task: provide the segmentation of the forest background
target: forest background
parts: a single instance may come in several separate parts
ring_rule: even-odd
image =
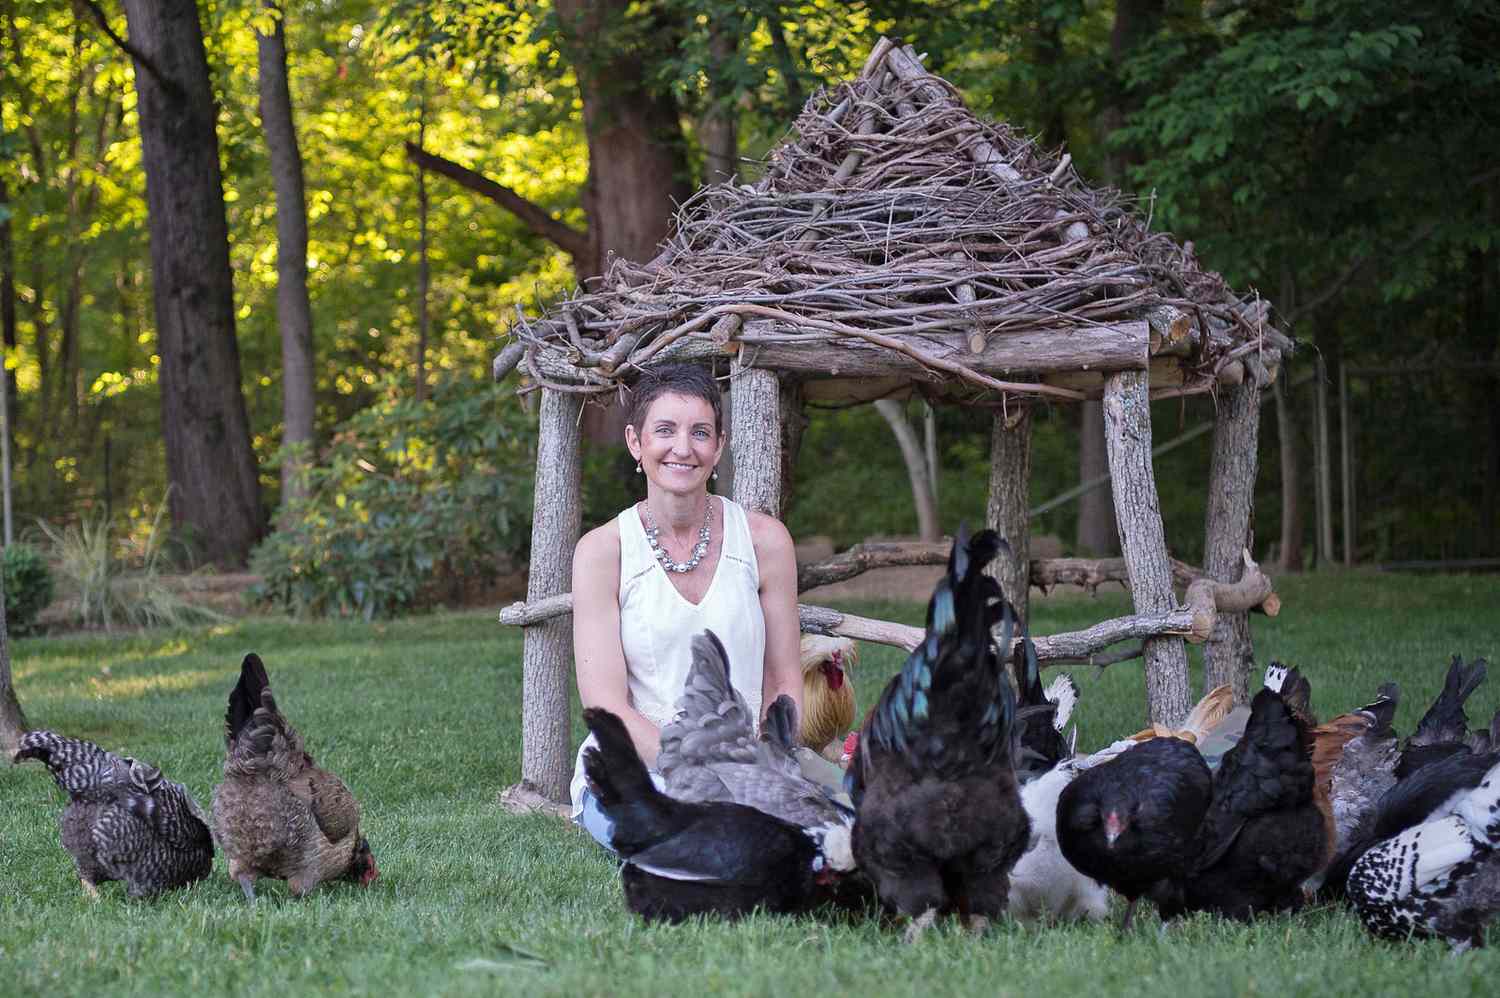
[[[1265,405],[1255,553],[1289,571],[1317,564],[1458,560],[1479,568],[1500,561],[1500,269],[1500,2],[1421,4],[1381,0],[958,0],[841,2],[366,0],[0,0],[0,271],[14,532],[23,540],[104,535],[109,558],[253,568],[265,599],[298,611],[385,614],[466,595],[527,556],[536,419],[511,382],[491,385],[488,366],[517,307],[534,314],[604,268],[610,254],[649,258],[678,199],[727,173],[751,180],[809,97],[852,74],[881,34],[908,41],[982,113],[1069,153],[1088,183],[1120,187],[1239,290],[1258,289],[1301,344]],[[811,411],[788,518],[794,536],[827,535],[840,547],[872,535],[915,533],[919,507],[886,420],[864,408]],[[1200,559],[1204,500],[1213,399],[1156,403],[1156,443],[1184,439],[1156,462],[1167,536],[1177,558]],[[930,416],[938,529],[983,519],[989,418],[942,407]],[[1042,409],[1034,424],[1032,501],[1038,505],[1105,471],[1098,412],[1088,406]],[[1107,487],[1038,513],[1032,532],[1058,534],[1068,552],[1106,553],[1114,531]],[[600,522],[628,502],[635,484],[621,447],[609,442],[586,453],[584,523]],[[183,181],[183,152],[198,152],[197,182]],[[195,39],[200,39],[205,84],[194,89]],[[170,543],[152,528],[170,505]]]

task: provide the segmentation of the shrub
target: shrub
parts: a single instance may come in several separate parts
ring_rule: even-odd
[[[420,403],[388,385],[384,400],[359,412],[338,427],[320,462],[305,469],[306,496],[285,506],[277,530],[252,553],[251,569],[263,577],[250,596],[298,614],[359,615],[369,619],[436,604],[468,583],[492,578],[501,557],[523,552],[529,536],[534,460],[535,427],[511,395],[513,388],[469,380],[450,380],[436,386],[431,399]]]
[[[54,590],[54,581],[50,570],[41,553],[33,547],[23,544],[11,544],[3,549],[4,596],[6,623],[9,631],[17,635],[29,633],[34,627],[39,614],[51,601]]]

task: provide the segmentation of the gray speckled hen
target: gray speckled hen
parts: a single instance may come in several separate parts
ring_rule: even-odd
[[[849,838],[854,812],[835,803],[821,786],[803,776],[791,743],[798,729],[794,703],[783,694],[767,711],[766,733],[757,739],[747,704],[732,685],[726,650],[713,631],[706,631],[692,638],[693,659],[674,721],[663,729],[657,764],[669,795],[682,801],[730,801],[746,805],[799,826],[820,831],[830,861],[837,870],[852,867]]]
[[[1349,876],[1347,892],[1367,930],[1384,938],[1441,937],[1460,950],[1484,944],[1483,928],[1500,910],[1500,763],[1489,769],[1477,787],[1458,797],[1434,817],[1370,848],[1359,858]]]
[[[46,730],[35,730],[23,736],[13,762],[35,759],[47,766],[58,786],[66,792],[70,802],[59,817],[62,844],[72,854],[83,889],[93,898],[98,898],[97,884],[108,881],[123,881],[131,898],[148,896],[204,878],[212,868],[213,844],[205,815],[182,785],[165,779],[159,769],[134,759],[113,754],[88,741],[65,737]]]
[[[226,756],[223,768],[224,778],[213,794],[213,829],[229,865],[230,877],[239,883],[248,901],[254,902],[254,881],[259,877],[285,879],[293,895],[302,896],[326,880],[349,879],[368,886],[379,875],[369,844],[360,832],[360,810],[357,800],[338,776],[318,766],[306,750],[302,737],[279,712],[262,661],[252,653],[243,660],[240,679],[230,695],[226,715]]]

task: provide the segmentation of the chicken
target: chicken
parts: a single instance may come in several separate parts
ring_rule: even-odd
[[[1415,936],[1444,938],[1459,951],[1484,944],[1483,926],[1500,910],[1500,761],[1495,761],[1474,788],[1450,800],[1424,822],[1370,847],[1358,860],[1348,878],[1348,894],[1365,927],[1376,936],[1400,940]]]
[[[1184,882],[1182,911],[1211,911],[1227,917],[1245,919],[1262,912],[1297,910],[1303,902],[1302,883],[1325,864],[1327,847],[1323,819],[1313,799],[1312,734],[1305,722],[1274,689],[1262,688],[1253,699],[1244,737],[1227,753],[1214,776],[1213,795],[1195,844],[1193,869]],[[1167,918],[1178,912],[1169,905],[1162,910]]]
[[[83,890],[93,899],[99,898],[98,883],[123,880],[131,898],[147,897],[206,878],[212,866],[213,844],[205,815],[183,785],[165,779],[159,769],[132,758],[113,754],[90,742],[61,736],[46,730],[34,730],[22,736],[12,762],[35,759],[44,764],[70,801],[59,817],[62,844],[72,856]]]
[[[1181,909],[1181,882],[1189,872],[1192,858],[1190,849],[1211,800],[1213,777],[1201,754],[1190,742],[1174,737],[1159,737],[1132,744],[1111,758],[1083,769],[1059,795],[1056,816],[1056,831],[1062,855],[1075,869],[1119,892],[1129,902],[1121,930],[1129,928],[1138,901],[1144,896],[1173,911]]]
[[[1012,658],[1012,669],[1018,695],[1019,708],[1017,722],[1020,749],[1013,760],[1017,776],[1023,785],[1049,773],[1072,754],[1062,730],[1077,699],[1077,688],[1069,676],[1061,675],[1047,690],[1041,685],[1039,664],[1033,642],[1024,635]]]
[[[1101,920],[1108,914],[1108,893],[1103,885],[1078,871],[1062,854],[1057,827],[1059,797],[1081,771],[1077,762],[1070,758],[1061,762],[1049,772],[1021,786],[1021,800],[1031,823],[1031,844],[1012,870],[1008,906],[1010,916],[1019,920]]]
[[[823,833],[792,824],[739,803],[679,801],[657,790],[621,719],[604,709],[585,709],[583,718],[598,745],[584,751],[585,774],[603,812],[613,824],[611,844],[624,861],[621,874],[627,908],[649,920],[678,921],[696,915],[714,913],[733,919],[757,908],[790,914],[810,909],[827,896],[822,887],[843,871],[827,855]]]
[[[1461,656],[1454,655],[1445,678],[1444,687],[1403,747],[1396,773],[1398,779],[1404,778],[1423,766],[1458,753],[1468,751],[1468,720],[1463,704],[1486,677],[1487,666],[1482,658],[1465,667]]]
[[[858,648],[854,641],[846,637],[803,634],[801,638],[801,662],[803,674],[803,713],[800,730],[800,744],[809,747],[831,761],[838,762],[843,740],[856,723],[857,711],[852,672],[858,661]]]
[[[1378,801],[1396,782],[1394,771],[1399,753],[1399,744],[1391,724],[1399,704],[1400,690],[1395,683],[1386,683],[1380,687],[1378,698],[1355,713],[1365,718],[1363,729],[1343,745],[1339,757],[1330,769],[1329,796],[1335,829],[1333,855],[1337,856],[1345,850],[1357,826],[1366,814],[1372,811]]]
[[[1444,813],[1445,807],[1477,786],[1500,757],[1496,754],[1478,755],[1463,751],[1425,766],[1396,783],[1384,793],[1353,830],[1345,847],[1333,860],[1325,873],[1322,889],[1325,896],[1336,898],[1345,895],[1349,875],[1356,863],[1374,844],[1398,835]]]
[[[928,604],[925,638],[886,687],[860,735],[846,778],[858,814],[854,831],[854,854],[860,868],[872,879],[883,905],[910,919],[906,939],[913,942],[940,913],[958,912],[976,932],[1006,909],[1010,871],[1029,843],[1030,829],[1012,763],[1014,699],[989,631],[1000,616],[1003,597],[998,583],[983,571],[1003,543],[992,530],[982,531],[970,539],[961,527],[944,574]],[[1007,632],[1000,647],[1010,647]]]
[[[767,713],[766,732],[757,740],[747,704],[732,685],[726,650],[712,630],[691,639],[693,657],[674,721],[662,729],[657,766],[669,795],[683,801],[734,801],[803,827],[820,829],[835,866],[850,867],[849,836],[854,814],[832,801],[821,786],[804,777],[795,754],[796,708],[790,697],[779,696]]]
[[[360,807],[340,777],[319,767],[305,749],[303,738],[278,711],[261,658],[251,653],[243,660],[240,678],[230,695],[226,715],[226,753],[222,782],[215,788],[212,805],[214,834],[228,861],[230,877],[239,883],[248,901],[255,901],[254,884],[259,876],[285,880],[293,896],[303,896],[325,881],[345,878],[367,886],[378,877],[378,870],[367,839],[360,833]]]
[[[1143,741],[1160,737],[1174,737],[1201,747],[1233,711],[1233,688],[1228,685],[1222,685],[1211,690],[1197,703],[1179,728],[1174,729],[1162,724],[1157,724],[1128,737],[1134,741]],[[1233,734],[1233,741],[1237,741],[1243,730],[1242,723]]]

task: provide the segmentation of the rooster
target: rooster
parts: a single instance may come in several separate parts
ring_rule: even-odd
[[[379,874],[367,839],[360,833],[360,806],[340,777],[317,766],[300,735],[279,712],[262,660],[252,653],[243,660],[240,678],[230,695],[226,715],[226,753],[222,782],[215,788],[212,805],[214,833],[228,860],[230,877],[239,883],[248,901],[255,902],[254,881],[260,877],[285,879],[293,896],[303,896],[325,881],[344,878],[368,886]]]
[[[683,801],[736,801],[803,827],[820,829],[831,850],[842,850],[842,856],[831,857],[836,866],[853,866],[848,854],[848,838],[854,812],[835,804],[821,786],[804,777],[795,754],[796,710],[791,698],[782,694],[769,708],[763,737],[756,738],[748,706],[732,685],[726,650],[712,630],[692,638],[692,658],[675,721],[663,728],[657,764],[669,795]]]
[[[1190,742],[1176,737],[1152,737],[1135,745],[1128,740],[1104,750],[1114,756],[1083,769],[1058,797],[1056,827],[1061,853],[1076,870],[1117,890],[1129,902],[1120,930],[1128,932],[1137,903],[1145,896],[1166,911],[1180,910],[1181,882],[1191,869],[1193,843],[1212,797],[1213,777],[1203,757]]]
[[[621,876],[627,907],[647,920],[678,921],[696,915],[714,913],[733,919],[759,908],[780,913],[805,912],[829,896],[824,889],[842,870],[830,855],[826,836],[820,831],[803,828],[745,805],[725,801],[695,802],[677,800],[657,790],[622,721],[606,709],[585,709],[584,720],[598,745],[584,751],[584,765],[590,788],[612,825],[612,846],[624,861]]]
[[[1365,851],[1348,877],[1348,894],[1364,925],[1373,935],[1400,940],[1413,936],[1445,938],[1457,951],[1484,944],[1484,927],[1500,910],[1500,761],[1491,756],[1492,764],[1473,788],[1444,802],[1426,821],[1382,841]]]
[[[993,530],[982,531],[970,539],[961,527],[944,574],[928,604],[925,638],[888,684],[860,734],[846,777],[857,812],[853,853],[861,869],[872,879],[883,904],[911,920],[905,938],[913,943],[940,913],[956,911],[976,933],[1006,909],[1010,871],[1026,848],[1031,833],[1012,763],[1015,701],[990,634],[1004,603],[999,584],[983,571],[1003,544]],[[1000,645],[1009,648],[1008,632]]]
[[[802,634],[801,639],[801,661],[803,676],[803,712],[800,729],[800,743],[834,762],[838,761],[843,740],[856,723],[857,711],[852,672],[858,661],[858,646],[848,637]]]
[[[1185,880],[1182,911],[1212,911],[1227,917],[1245,919],[1264,911],[1297,910],[1303,902],[1302,883],[1325,864],[1327,847],[1323,819],[1313,799],[1312,734],[1305,721],[1276,689],[1262,688],[1253,699],[1244,737],[1226,754],[1214,776],[1213,796],[1196,841],[1193,870]],[[1162,910],[1167,918],[1177,913],[1174,906]]]
[[[119,756],[87,741],[65,737],[46,730],[35,730],[23,735],[12,761],[17,764],[32,758],[44,764],[70,801],[58,819],[63,844],[72,857],[83,889],[92,900],[99,898],[98,883],[123,880],[130,898],[147,897],[206,878],[212,865],[213,844],[205,816],[189,792],[181,784],[165,779],[159,769],[132,758]]]

